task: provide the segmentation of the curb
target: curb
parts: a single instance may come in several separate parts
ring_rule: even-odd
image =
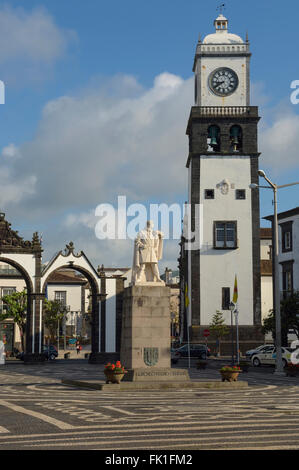
[[[67,385],[83,388],[105,391],[121,391],[144,390],[155,390],[162,391],[166,390],[197,389],[243,389],[248,387],[248,382],[244,381],[230,382],[215,381],[203,382],[152,382],[122,382],[119,384],[107,384],[102,381],[85,381],[66,379],[62,379],[60,383]]]

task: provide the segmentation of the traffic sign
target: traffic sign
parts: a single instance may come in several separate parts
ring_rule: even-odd
[[[210,335],[210,331],[207,329],[205,329],[203,333],[204,337],[208,337]]]

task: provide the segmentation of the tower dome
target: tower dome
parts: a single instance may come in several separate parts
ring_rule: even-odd
[[[214,22],[215,30],[216,30],[214,34],[207,35],[203,40],[203,44],[244,44],[244,42],[240,36],[233,34],[228,32],[228,22],[227,18],[220,14]]]

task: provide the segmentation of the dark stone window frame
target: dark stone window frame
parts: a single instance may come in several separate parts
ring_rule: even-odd
[[[293,221],[288,221],[290,222],[287,222],[279,224],[281,229],[281,245],[282,253],[290,252],[293,251]],[[286,234],[289,233],[290,233],[290,247],[287,247],[285,241],[286,243]]]
[[[246,200],[246,190],[244,189],[236,189],[235,192],[235,196],[236,200]]]
[[[205,189],[204,191],[204,195],[206,200],[214,200],[215,198],[215,190],[213,189]],[[208,194],[210,191],[211,195]]]
[[[294,283],[293,285],[294,279],[294,274],[293,270],[294,260],[290,260],[282,262],[278,263],[282,266],[282,288],[283,298],[287,297],[288,295],[292,294],[294,287]],[[290,274],[291,283],[290,288],[287,288],[287,275]]]
[[[228,287],[223,287],[222,290],[222,310],[230,310],[230,300],[230,288]]]
[[[214,221],[213,226],[213,248],[216,250],[233,250],[238,249],[238,238],[237,225],[237,221]],[[235,234],[235,242],[234,246],[227,246],[226,243],[226,226],[229,224],[234,224],[235,228],[234,232]],[[217,246],[217,236],[216,231],[218,223],[219,224],[224,224],[225,226],[225,235],[224,246]]]

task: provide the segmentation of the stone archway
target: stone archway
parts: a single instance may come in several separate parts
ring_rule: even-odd
[[[41,304],[42,298],[40,290],[42,249],[40,240],[37,231],[33,235],[32,241],[25,241],[19,236],[18,232],[11,229],[11,224],[5,218],[5,214],[0,212],[0,261],[10,265],[17,269],[23,277],[26,284],[28,300],[27,307],[26,332],[26,344],[24,362],[34,362],[42,360],[41,349]]]
[[[44,297],[48,279],[51,275],[59,270],[70,269],[77,271],[83,275],[88,281],[91,289],[92,307],[92,337],[91,335],[92,349],[89,361],[92,362],[97,362],[99,361],[104,350],[105,332],[105,301],[106,297],[104,281],[102,278],[93,267],[83,252],[76,254],[74,252],[74,246],[71,241],[66,247],[65,252],[60,251],[47,266],[42,275],[42,281],[41,288]]]

